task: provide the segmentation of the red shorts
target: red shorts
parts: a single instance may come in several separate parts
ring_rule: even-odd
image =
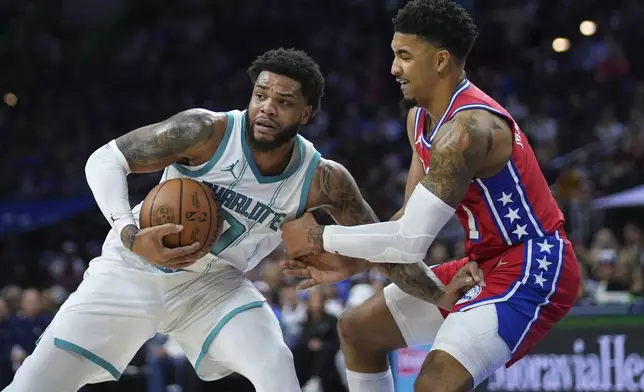
[[[486,288],[475,286],[462,297],[453,308],[452,312],[464,311],[487,304],[494,304],[497,310],[499,335],[506,342],[512,353],[511,359],[505,366],[509,366],[527,354],[539,341],[543,339],[556,322],[565,316],[576,300],[581,279],[578,263],[571,244],[566,238],[556,233],[555,235],[537,238],[511,248],[500,256],[479,262],[479,267],[483,270]],[[465,258],[434,266],[432,270],[444,284],[448,284],[457,271],[470,260]],[[445,317],[450,313],[443,311]]]

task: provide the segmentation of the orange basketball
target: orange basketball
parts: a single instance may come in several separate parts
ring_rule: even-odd
[[[141,229],[171,223],[183,225],[183,229],[180,233],[167,235],[163,240],[164,247],[172,248],[190,245],[195,242],[199,242],[201,246],[200,250],[212,248],[219,235],[221,227],[220,207],[208,186],[200,182],[187,178],[177,178],[160,183],[151,190],[143,202],[140,213],[140,223]]]

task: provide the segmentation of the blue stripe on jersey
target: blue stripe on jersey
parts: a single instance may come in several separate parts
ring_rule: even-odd
[[[515,164],[513,160],[509,160],[508,167],[515,183],[515,186],[520,197],[523,205],[527,212],[530,220],[537,234],[541,236],[552,234],[553,233],[546,233],[542,225],[538,216],[534,213],[534,209],[531,204],[521,178],[520,173]]]
[[[500,211],[494,201],[493,197],[491,193],[485,184],[482,180],[477,178],[476,180],[480,187],[484,197],[485,202],[489,212],[493,219],[494,223],[497,228],[500,239],[501,237],[507,245],[512,245],[513,243],[510,238],[507,229],[504,225],[502,220],[500,216]]]
[[[564,242],[556,232],[555,235],[529,240],[525,245],[524,255],[525,259],[521,278],[503,295],[476,301],[461,309],[461,311],[488,304],[495,304],[499,321],[498,330],[499,334],[506,343],[513,353],[517,351],[534,324],[539,318],[542,307],[548,305],[558,286],[563,260]]]
[[[321,154],[319,152],[315,151],[314,155],[311,160],[306,170],[305,177],[302,188],[300,197],[300,201],[298,209],[296,215],[297,218],[301,217],[304,213],[308,199],[308,197],[313,175],[318,165],[321,158]]]
[[[223,137],[215,153],[205,166],[196,170],[191,170],[187,167],[173,162],[173,166],[181,173],[187,177],[193,177],[191,178],[202,176],[210,171],[221,157],[225,150],[231,135],[235,120],[233,114],[229,112],[226,113],[227,119],[227,126]]]
[[[521,183],[521,179],[512,158],[501,171],[492,177],[485,179],[477,179],[485,198],[487,204],[502,237],[508,245],[525,242],[527,239],[545,236],[542,226],[533,212],[533,209],[526,195],[525,189]]]
[[[524,250],[524,263],[523,263],[521,275],[524,278],[515,282],[503,293],[496,296],[475,300],[459,310],[464,311],[476,307],[487,304],[497,303],[506,301],[513,297],[520,288],[522,280],[525,279],[531,267],[532,253],[532,248],[530,245],[533,240],[529,240]],[[499,262],[503,262],[503,258],[499,258]]]

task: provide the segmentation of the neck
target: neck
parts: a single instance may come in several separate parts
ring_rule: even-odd
[[[453,94],[461,82],[465,79],[466,75],[465,71],[461,71],[461,72],[449,77],[445,78],[439,80],[436,86],[430,94],[428,99],[418,100],[418,104],[429,112],[433,124],[439,121],[447,109]]]
[[[263,152],[257,151],[251,148],[251,153],[257,167],[263,176],[273,176],[281,174],[285,171],[292,157],[294,147],[296,138],[293,139],[271,151]]]

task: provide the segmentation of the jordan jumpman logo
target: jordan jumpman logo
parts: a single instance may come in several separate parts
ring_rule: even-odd
[[[237,179],[235,172],[234,174],[234,170],[235,166],[239,163],[239,160],[236,161],[227,167],[223,169],[220,170],[223,171],[227,171],[231,173],[235,180],[236,179]]]

